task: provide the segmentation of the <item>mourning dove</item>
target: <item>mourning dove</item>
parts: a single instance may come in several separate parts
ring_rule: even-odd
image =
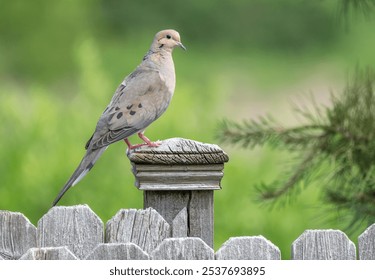
[[[146,128],[163,114],[167,108],[173,95],[175,87],[175,71],[172,56],[172,52],[175,47],[180,47],[185,50],[185,48],[181,42],[179,33],[174,30],[163,30],[156,34],[149,50],[141,63],[132,73],[127,76],[117,89],[111,101],[100,117],[95,130],[92,136],[88,141],[85,147],[87,151],[79,165],[71,177],[64,186],[54,201],[52,206],[56,205],[61,198],[68,189],[78,183],[87,173],[110,144],[122,140],[127,144],[129,149],[133,149],[141,145],[158,146],[159,144],[151,141],[143,134]],[[146,144],[132,145],[127,138],[136,133]]]

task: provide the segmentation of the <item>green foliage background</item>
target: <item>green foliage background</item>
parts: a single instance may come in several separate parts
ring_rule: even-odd
[[[270,112],[284,123],[298,124],[290,103],[307,106],[311,95],[322,104],[329,104],[330,92],[338,93],[344,87],[348,69],[354,69],[356,65],[375,65],[375,45],[374,20],[354,19],[348,30],[338,23],[337,1],[275,0],[202,1],[198,0],[155,1],[85,0],[49,1],[45,0],[25,1],[0,1],[0,209],[22,212],[35,224],[49,208],[55,196],[76,167],[84,153],[84,145],[94,129],[98,118],[112,96],[115,89],[125,76],[136,67],[147,50],[155,33],[161,29],[173,28],[179,31],[187,51],[176,50],[174,54],[177,76],[175,97],[165,115],[147,130],[147,136],[154,140],[175,137],[183,137],[216,144],[215,136],[218,122],[224,118],[235,120],[262,116]],[[320,201],[319,185],[307,189],[291,204],[272,210],[254,201],[256,184],[273,181],[293,160],[293,154],[266,149],[244,150],[238,147],[221,146],[230,156],[220,191],[215,193],[215,248],[232,236],[263,234],[281,249],[284,258],[290,258],[290,245],[306,228],[344,228],[335,211],[329,210]],[[88,204],[105,223],[121,208],[142,208],[142,194],[133,185],[133,178],[123,143],[116,143],[109,148],[86,178],[64,196],[60,205]],[[364,228],[349,232],[353,242]]]

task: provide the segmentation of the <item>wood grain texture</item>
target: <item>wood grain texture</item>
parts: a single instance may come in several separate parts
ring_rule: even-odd
[[[359,259],[362,260],[375,260],[375,224],[373,224],[369,227],[359,236],[358,241]]]
[[[160,147],[151,147],[145,146],[132,150],[128,151],[128,156],[131,161],[135,163],[157,164],[158,163],[168,165],[176,165],[181,164],[185,165],[196,164],[208,164],[223,163],[229,161],[228,157],[219,146],[212,144],[207,144],[192,140],[179,138],[172,138],[162,141]]]
[[[251,237],[245,236],[243,237],[232,237],[223,244],[220,248],[215,254],[215,259],[220,260],[281,260],[281,254],[279,248],[262,236],[255,236]]]
[[[292,247],[292,259],[299,260],[356,260],[356,249],[354,243],[342,232],[338,230],[307,230],[293,242]]]
[[[213,217],[214,219],[213,206],[213,190],[208,190],[204,191],[144,191],[144,207],[150,207],[156,210],[169,224],[173,224],[173,221],[183,208],[187,208],[187,232],[189,237],[198,237],[203,239],[209,246],[213,247],[213,230],[214,224]]]
[[[19,259],[29,248],[36,247],[36,227],[30,223],[30,221],[22,214],[17,212],[13,212],[0,210],[0,259],[10,260],[11,259]]]
[[[180,191],[176,192],[172,191],[145,191],[144,194],[144,208],[153,208],[164,218],[167,223],[172,224],[173,220],[180,212],[184,208],[188,208],[189,199],[190,195],[190,191]]]
[[[176,216],[173,220],[172,223],[172,235],[170,235],[174,238],[183,237],[187,237],[188,235],[188,216],[186,207],[184,207]]]
[[[133,243],[104,243],[99,245],[85,258],[88,260],[149,260],[149,255],[138,246]]]
[[[153,250],[166,238],[170,237],[170,225],[164,220],[162,216],[153,209],[149,208],[144,210],[128,209],[123,209],[117,212],[117,213],[112,219],[107,222],[106,227],[105,239],[106,243],[128,243],[128,242],[136,244],[143,250],[149,253]]]
[[[92,251],[98,244],[103,242],[104,233],[103,224],[99,217],[86,205],[79,205],[70,207],[59,206],[51,208],[47,214],[46,214],[39,220],[37,230],[37,247],[53,247],[66,246],[80,259],[84,259],[88,253]]]
[[[179,138],[171,138],[163,141],[159,147],[151,147],[145,146],[129,151],[128,156],[133,166],[132,170],[136,180],[135,185],[142,190],[211,190],[220,189],[220,183],[223,176],[224,163],[228,161],[228,155],[216,145],[203,143],[191,140]]]
[[[155,260],[210,260],[214,259],[214,252],[212,248],[211,248],[199,238],[170,238],[164,240],[151,254],[151,258]]]
[[[20,259],[21,260],[78,260],[78,258],[65,246],[61,247],[52,247],[36,248],[32,248],[27,251]]]
[[[188,205],[188,237],[198,237],[202,239],[207,245],[213,248],[214,239],[214,195],[213,191],[192,191],[190,201]]]

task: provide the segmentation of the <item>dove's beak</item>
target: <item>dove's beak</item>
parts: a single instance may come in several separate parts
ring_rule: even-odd
[[[182,48],[182,49],[186,51],[186,47],[180,42],[177,42],[177,45]]]

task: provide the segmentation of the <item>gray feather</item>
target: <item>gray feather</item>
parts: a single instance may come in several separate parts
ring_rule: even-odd
[[[89,149],[86,153],[81,162],[71,177],[66,183],[57,196],[53,202],[52,206],[55,206],[68,189],[76,184],[89,172],[101,155],[106,149],[108,147],[104,147],[99,149],[93,150]]]

